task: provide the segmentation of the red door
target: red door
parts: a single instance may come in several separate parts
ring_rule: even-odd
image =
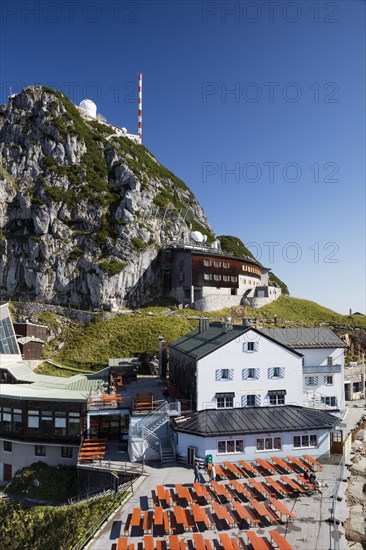
[[[12,465],[6,464],[4,462],[3,467],[3,480],[6,481],[11,481],[12,477]]]

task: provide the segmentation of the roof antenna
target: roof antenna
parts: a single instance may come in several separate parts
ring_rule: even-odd
[[[142,144],[142,73],[138,73],[138,131],[139,143]]]

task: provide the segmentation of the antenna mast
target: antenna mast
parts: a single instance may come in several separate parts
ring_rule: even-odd
[[[138,73],[138,132],[139,142],[141,145],[142,141],[142,73],[140,73],[142,72]]]

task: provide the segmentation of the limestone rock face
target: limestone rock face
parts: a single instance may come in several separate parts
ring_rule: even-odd
[[[22,299],[78,307],[105,308],[131,306],[139,284],[139,299],[158,297],[159,289],[149,267],[160,247],[176,239],[188,238],[190,230],[201,230],[213,238],[212,230],[201,207],[186,185],[158,162],[146,148],[118,135],[111,126],[83,117],[75,106],[61,93],[45,87],[30,87],[9,99],[8,103],[0,106],[0,299]]]

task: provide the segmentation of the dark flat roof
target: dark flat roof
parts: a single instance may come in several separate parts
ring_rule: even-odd
[[[284,343],[275,339],[270,335],[264,334],[263,331],[258,330],[251,326],[233,325],[231,330],[225,331],[221,323],[212,323],[207,330],[200,332],[198,328],[180,338],[169,345],[170,348],[176,349],[197,359],[200,359],[239,337],[248,331],[251,330],[285,348],[292,353],[299,356],[302,355]]]
[[[184,419],[172,420],[175,431],[197,435],[204,437],[253,434],[308,430],[331,429],[341,420],[326,411],[291,405],[274,407],[259,407],[224,409],[209,409],[196,412]]]
[[[277,328],[261,329],[258,331],[277,341],[293,349],[312,348],[344,348],[348,346],[330,329],[318,327],[316,328]]]

